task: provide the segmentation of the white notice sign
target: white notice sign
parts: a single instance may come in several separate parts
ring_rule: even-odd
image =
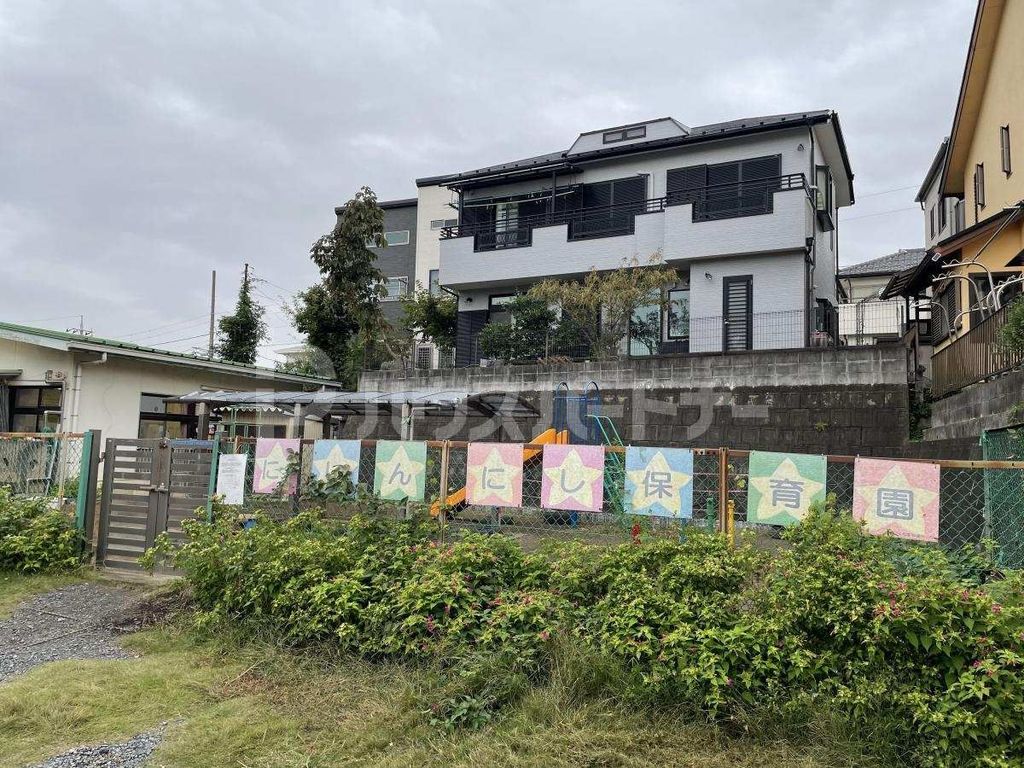
[[[216,494],[223,497],[225,503],[229,505],[242,505],[248,456],[244,453],[238,454],[223,454],[219,456],[216,489]]]

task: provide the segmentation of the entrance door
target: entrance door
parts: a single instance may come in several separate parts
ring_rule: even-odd
[[[752,349],[752,275],[726,277],[723,281],[723,342],[722,347],[724,351],[739,351]]]

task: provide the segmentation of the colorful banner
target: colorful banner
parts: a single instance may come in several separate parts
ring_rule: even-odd
[[[221,454],[218,459],[216,486],[216,495],[221,496],[225,504],[232,505],[242,505],[244,501],[244,489],[248,455],[244,453],[237,454]]]
[[[627,447],[626,451],[625,468],[625,511],[630,514],[660,516],[688,519],[692,518],[693,494],[693,452],[685,449]]]
[[[335,469],[340,467],[348,474],[353,485],[358,485],[361,444],[360,440],[333,440],[319,439],[314,442],[313,447],[311,473],[314,478],[325,479]]]
[[[376,456],[374,478],[374,492],[383,499],[398,501],[408,499],[422,502],[425,494],[426,459],[426,444],[422,442],[394,441],[378,441],[376,448]]]
[[[301,451],[301,444],[299,439],[258,438],[256,443],[253,482],[253,492],[259,494],[269,494],[278,492],[279,485],[284,481],[290,454]],[[297,474],[293,474],[288,480],[286,490],[289,495],[294,494],[297,488]]]
[[[748,473],[748,492],[747,521],[756,523],[787,526],[796,524],[803,520],[813,502],[824,502],[826,495],[826,483],[827,463],[825,456],[752,451],[749,458]]]
[[[857,520],[864,521],[867,532],[874,534],[891,533],[896,536],[923,541],[937,542],[939,527],[940,465],[921,462],[907,462],[857,457],[855,461],[853,517]]]
[[[523,444],[471,443],[468,448],[466,498],[468,504],[482,506],[518,507],[522,504]]]
[[[568,445],[545,445],[543,449],[543,474],[541,496],[542,507],[552,509],[600,512],[603,502],[604,446]]]

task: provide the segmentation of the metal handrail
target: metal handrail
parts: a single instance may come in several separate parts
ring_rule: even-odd
[[[710,195],[721,194],[722,198],[730,197],[726,193],[733,191],[738,195],[744,192],[758,191],[775,192],[802,188],[809,197],[810,191],[803,172],[740,182],[710,185],[690,190],[679,191],[660,197],[631,202],[556,211],[548,211],[528,216],[469,224],[462,223],[441,229],[440,239],[448,239],[486,233],[514,233],[539,227],[573,223],[590,219],[597,220],[606,216],[610,219],[614,214],[631,215],[660,212],[669,206],[706,201]]]

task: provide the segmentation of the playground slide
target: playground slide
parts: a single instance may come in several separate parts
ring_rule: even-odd
[[[547,429],[529,442],[533,445],[553,444],[567,442],[568,436],[565,430],[559,431],[552,427]],[[467,488],[463,487],[451,493],[447,498],[446,503],[447,508],[458,508],[465,505]],[[540,455],[542,448],[524,448],[524,463]],[[431,516],[436,517],[440,512],[440,501],[433,503],[431,507]]]

